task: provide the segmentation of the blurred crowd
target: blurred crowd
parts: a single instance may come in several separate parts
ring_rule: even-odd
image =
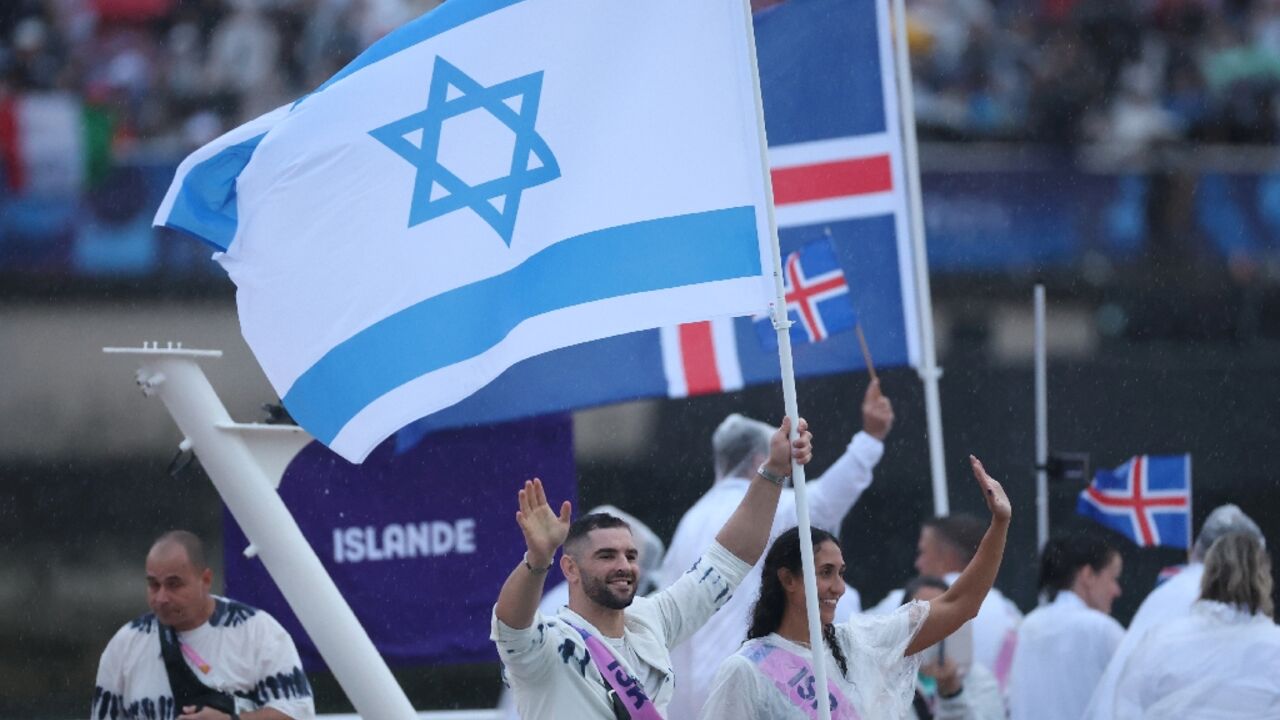
[[[909,38],[916,88],[917,115],[923,137],[956,140],[1026,140],[1055,144],[1106,143],[1135,149],[1166,142],[1270,143],[1277,137],[1276,95],[1280,87],[1280,0],[908,0]],[[110,109],[117,149],[136,138],[187,147],[312,89],[376,39],[442,0],[6,0],[0,19],[0,92],[63,89],[79,95],[90,105]],[[759,10],[779,0],[754,0]]]
[[[222,131],[296,98],[315,87],[387,32],[438,5],[441,0],[6,0],[0,12],[0,100],[13,92],[64,91],[79,96],[88,108],[109,115],[113,149],[118,158],[143,143],[146,149],[183,151],[216,137]]]
[[[1268,0],[907,0],[908,34],[915,84],[916,114],[922,137],[951,140],[1020,140],[1065,145],[1096,143],[1131,151],[1171,142],[1268,143],[1275,141],[1279,122],[1275,98],[1280,90],[1280,1]],[[758,6],[777,4],[777,0],[755,0]]]
[[[1277,135],[1276,93],[1280,88],[1280,3],[1275,0],[1044,0],[1035,3],[1010,0],[917,0],[909,3],[909,35],[916,81],[918,119],[929,135],[960,139],[1024,139],[1061,144],[1092,142],[1140,148],[1163,142],[1270,143]]]

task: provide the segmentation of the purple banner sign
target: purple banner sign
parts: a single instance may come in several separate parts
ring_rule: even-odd
[[[309,541],[382,655],[392,664],[488,662],[498,658],[488,637],[490,612],[506,575],[520,560],[525,545],[515,518],[517,492],[526,478],[541,477],[552,504],[577,499],[571,418],[563,415],[483,427],[435,433],[403,454],[394,453],[394,439],[383,444],[360,466],[350,464],[316,442],[308,446],[289,464],[279,492]],[[248,542],[233,518],[224,511],[224,550],[227,595],[270,612],[291,632],[308,671],[324,667],[318,653],[260,561],[242,556]],[[548,580],[548,588],[561,580],[557,566]]]

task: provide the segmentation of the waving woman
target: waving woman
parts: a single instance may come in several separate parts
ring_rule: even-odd
[[[857,616],[842,624],[833,624],[836,603],[843,592],[844,559],[836,537],[814,529],[813,541],[824,643],[820,656],[826,663],[833,718],[902,718],[910,712],[920,660],[915,654],[949,635],[977,613],[1000,568],[1012,507],[1000,484],[989,476],[976,458],[970,457],[972,469],[991,513],[991,523],[974,558],[947,592],[929,601],[912,601],[890,615]],[[705,720],[776,720],[816,718],[816,692],[806,614],[798,529],[780,535],[766,555],[759,598],[755,606],[747,642],[721,666],[701,717]]]

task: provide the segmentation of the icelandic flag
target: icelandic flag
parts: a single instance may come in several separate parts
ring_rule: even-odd
[[[856,313],[849,299],[849,288],[835,252],[829,241],[825,239],[813,242],[790,254],[783,260],[784,289],[788,315],[793,324],[790,329],[792,343],[796,346],[824,341],[833,334],[853,329],[857,323]],[[754,318],[754,325],[761,343],[771,351],[777,352],[777,334],[769,315],[759,315]]]
[[[1076,511],[1126,536],[1140,547],[1164,546],[1185,549],[1190,548],[1191,518],[1191,455],[1160,456],[1138,455],[1113,470],[1098,470],[1092,483],[1080,494]]]
[[[830,248],[845,280],[844,319],[861,323],[878,366],[918,365],[920,355],[915,266],[926,259],[915,257],[910,243],[904,163],[887,0],[791,0],[759,12],[754,20],[780,244],[784,258],[823,242]],[[720,318],[661,330],[666,396],[681,397],[738,390],[746,386],[777,381],[776,338],[765,338],[773,326],[746,318]],[[865,369],[855,333],[820,330],[793,313],[792,337],[796,375],[806,377]]]
[[[236,285],[241,332],[298,424],[346,458],[359,462],[384,438],[416,419],[455,405],[524,360],[594,340],[719,316],[751,315],[766,309],[773,288],[762,272],[772,258],[746,10],[742,0],[658,0],[642,3],[564,2],[560,0],[453,0],[380,40],[312,94],[227,134],[185,160],[156,216],[156,224],[187,231],[208,242]],[[555,393],[569,380],[555,375],[532,395]]]

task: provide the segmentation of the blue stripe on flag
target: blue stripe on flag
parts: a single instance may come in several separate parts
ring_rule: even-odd
[[[331,350],[297,379],[283,400],[293,417],[319,440],[327,445],[359,411],[385,394],[418,377],[479,355],[498,344],[521,322],[546,313],[608,298],[761,274],[754,208],[748,206],[646,221],[592,232],[555,243],[508,272],[434,296],[375,323]]]
[[[399,28],[372,45],[313,92],[320,92],[342,79],[360,70],[424,41],[491,13],[519,3],[525,0],[450,0],[415,20]],[[297,104],[306,100],[305,95]]]
[[[234,238],[238,222],[235,182],[250,160],[256,147],[267,134],[263,133],[255,137],[227,147],[193,167],[185,177],[164,225],[187,233],[220,251],[226,251]]]

